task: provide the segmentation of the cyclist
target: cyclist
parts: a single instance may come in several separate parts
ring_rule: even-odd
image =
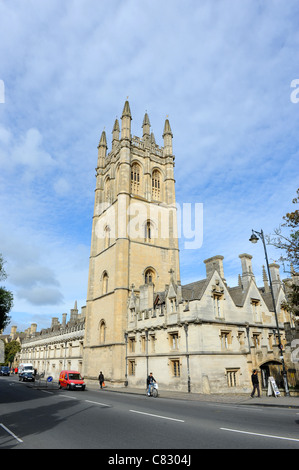
[[[156,381],[152,374],[152,372],[150,372],[149,376],[147,378],[147,384],[148,390],[147,394],[149,397],[151,393],[151,389],[153,386],[154,381],[156,384]]]

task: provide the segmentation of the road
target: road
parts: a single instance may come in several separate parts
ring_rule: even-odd
[[[0,378],[0,449],[109,449],[113,450],[144,449],[170,449],[172,454],[179,450],[198,449],[299,449],[299,409],[279,408],[201,402],[172,399],[156,398],[98,390],[74,391],[33,389],[30,384],[19,382],[16,376]]]

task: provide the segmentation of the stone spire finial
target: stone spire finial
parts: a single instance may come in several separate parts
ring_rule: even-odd
[[[143,129],[143,138],[145,137],[149,138],[150,136],[150,124],[149,117],[147,113],[147,111],[144,116],[142,127]]]
[[[122,120],[121,133],[121,139],[124,140],[131,140],[131,122],[132,118],[129,103],[130,102],[126,101],[124,106],[122,115],[121,120]]]

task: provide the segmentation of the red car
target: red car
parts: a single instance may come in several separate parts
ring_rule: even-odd
[[[78,371],[64,370],[65,371],[61,371],[59,378],[59,388],[65,388],[69,390],[85,390],[86,384],[85,384],[83,379]]]

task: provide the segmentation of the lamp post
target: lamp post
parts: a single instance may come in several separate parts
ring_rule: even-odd
[[[125,351],[126,349],[125,356],[125,387],[129,386],[128,385],[128,378],[127,361],[127,349],[128,337],[128,333],[126,332],[124,333],[125,341]]]
[[[281,358],[283,370],[283,376],[285,391],[286,396],[290,396],[287,379],[287,375],[284,360],[282,346],[279,326],[274,295],[273,290],[272,281],[269,266],[267,253],[265,241],[263,231],[260,232],[252,230],[252,234],[249,241],[253,243],[257,243],[260,237],[263,243],[264,249],[267,268],[269,279],[270,284],[270,288],[272,299],[274,311],[277,330],[278,336],[279,347],[281,354],[280,358]]]
[[[190,372],[189,359],[188,342],[188,322],[185,322],[184,326],[186,338],[186,351],[187,365],[188,383],[188,393],[192,392],[191,391],[191,387]]]
[[[149,361],[148,352],[148,330],[146,327],[145,332],[145,337],[146,345],[145,343],[146,351],[146,362],[147,376],[148,378],[149,373],[149,369],[148,365]]]

